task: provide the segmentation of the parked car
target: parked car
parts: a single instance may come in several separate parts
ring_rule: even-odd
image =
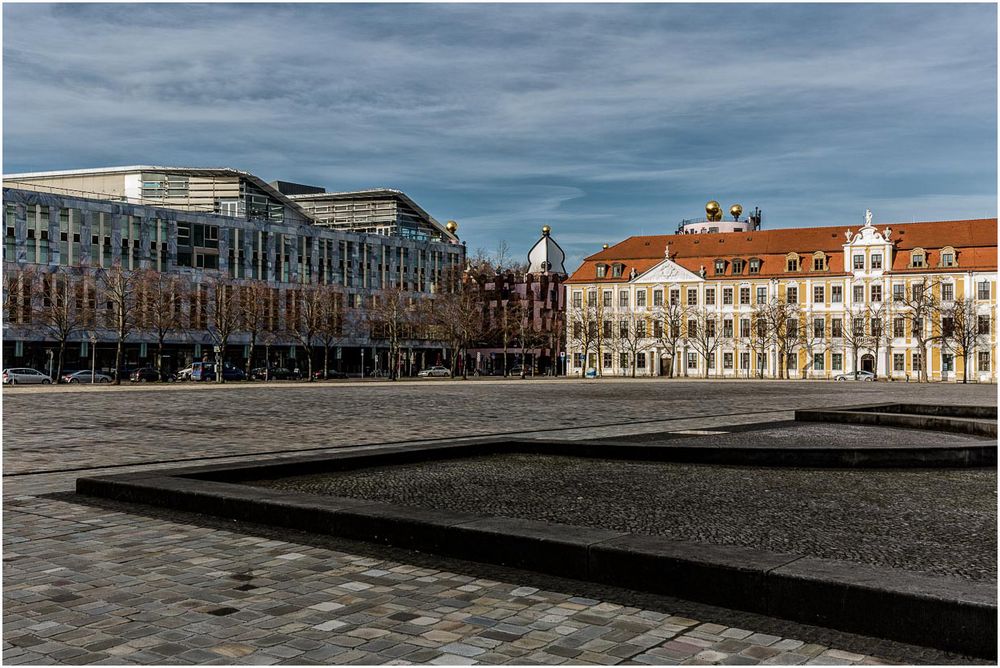
[[[523,368],[521,365],[516,365],[511,367],[508,372],[510,376],[521,376]]]
[[[871,382],[876,380],[876,376],[874,373],[867,371],[855,371],[835,376],[835,381],[845,381],[850,380]]]
[[[190,381],[193,368],[190,364],[188,366],[178,371],[176,375],[176,380],[181,381]]]
[[[130,379],[133,382],[174,382],[177,377],[168,372],[158,370],[152,367],[145,367],[132,372]]]
[[[20,384],[50,384],[51,380],[49,376],[36,370],[29,368],[10,368],[2,370],[2,383],[11,385]]]
[[[419,377],[450,377],[451,374],[450,369],[442,366],[433,366],[420,371],[417,375]]]
[[[262,367],[253,370],[251,375],[254,380],[300,380],[301,374],[295,371],[283,367],[267,368]]]
[[[223,366],[223,379],[226,381],[242,381],[246,379],[245,372],[236,367],[227,364]],[[213,382],[217,380],[215,365],[211,363],[205,363],[202,368],[201,379],[204,381]]]
[[[89,370],[83,370],[64,374],[61,379],[61,382],[68,383],[90,383],[94,382],[99,383],[109,383],[113,380],[111,376],[100,372],[94,374]]]
[[[344,379],[349,378],[347,374],[341,371],[331,369],[325,371],[321,370],[314,372],[313,376],[315,380],[330,379]]]

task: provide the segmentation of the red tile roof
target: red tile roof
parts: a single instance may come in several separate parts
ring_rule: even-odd
[[[715,259],[756,258],[762,260],[760,272],[751,276],[744,270],[742,277],[786,277],[798,274],[786,271],[786,255],[794,251],[800,255],[802,267],[801,275],[845,275],[843,252],[846,231],[856,232],[861,226],[838,226],[834,227],[792,228],[747,232],[634,236],[587,258],[566,282],[571,283],[625,282],[633,268],[640,275],[660,263],[669,243],[671,260],[696,274],[703,265],[709,278],[732,279],[733,274],[714,276]],[[893,230],[890,238],[894,245],[892,272],[927,272],[936,270],[942,247],[951,246],[956,250],[958,270],[997,271],[997,218],[985,219],[897,224],[877,226],[880,231],[887,227]],[[909,270],[910,249],[921,248],[927,251],[927,268]],[[828,257],[828,270],[824,272],[811,271],[812,253],[822,250]],[[621,277],[612,278],[610,266],[617,262],[625,265]],[[606,278],[595,277],[598,263],[609,265]]]

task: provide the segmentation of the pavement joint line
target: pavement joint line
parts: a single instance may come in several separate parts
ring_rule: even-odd
[[[666,418],[643,420],[632,420],[623,422],[542,429],[488,433],[471,436],[460,436],[437,439],[418,439],[382,442],[353,446],[323,446],[267,451],[251,455],[257,457],[271,455],[307,452],[321,452],[327,450],[337,450],[342,451],[349,447],[365,448],[369,447],[416,444],[428,444],[457,441],[473,438],[484,438],[582,430],[677,421],[681,420],[704,419],[791,412],[789,409],[775,409],[773,410],[755,410],[732,413]],[[235,457],[232,455],[212,455],[198,457],[119,464],[97,467],[78,467],[62,469],[47,469],[39,471],[4,473],[3,478],[98,470],[113,469],[131,466],[143,466],[223,459]]]

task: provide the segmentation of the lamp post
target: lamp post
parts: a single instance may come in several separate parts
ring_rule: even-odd
[[[91,333],[89,339],[91,346],[92,369],[91,384],[95,384],[96,368],[96,351],[97,337],[95,333]]]
[[[365,369],[364,360],[364,348],[362,347],[360,351],[361,355],[361,379],[364,379],[364,373]]]

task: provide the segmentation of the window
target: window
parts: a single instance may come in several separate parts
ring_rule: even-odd
[[[922,354],[918,352],[914,352],[912,355],[912,367],[914,371],[922,371]]]
[[[723,352],[723,369],[733,369],[733,352]]]
[[[757,304],[763,304],[767,302],[767,286],[761,286],[757,287],[756,294],[756,300]]]
[[[789,372],[797,371],[797,365],[798,361],[796,353],[787,353],[785,362],[786,368]]]
[[[923,295],[924,285],[922,284],[911,285],[911,297],[913,301],[920,301]]]
[[[574,308],[582,308],[582,291],[574,291],[572,295],[572,303]]]
[[[893,371],[905,371],[905,355],[902,353],[893,353]]]
[[[918,333],[923,333],[923,322],[921,318],[914,318],[912,324],[912,332],[915,337]]]
[[[954,301],[954,284],[942,284],[942,301]]]
[[[843,337],[843,320],[840,318],[833,318],[831,321],[831,337],[839,339]]]
[[[875,270],[878,269],[882,269],[882,256],[879,252],[871,255],[870,259],[871,263],[871,269]]]
[[[797,286],[788,286],[786,290],[786,302],[790,304],[798,303],[798,295]]]
[[[921,249],[916,249],[911,252],[911,261],[910,266],[914,268],[919,268],[924,267],[926,263],[926,259],[925,252]]]
[[[653,336],[656,338],[662,338],[663,334],[663,325],[662,321],[658,320],[653,320]]]
[[[751,258],[749,261],[749,274],[757,274],[760,272],[761,264],[761,260],[756,258]]]
[[[989,300],[991,291],[989,281],[984,280],[977,284],[977,300]]]
[[[590,307],[596,306],[597,300],[597,296],[596,291],[590,289],[587,293],[587,306]]]
[[[646,338],[646,322],[644,319],[636,320],[635,326],[637,338]]]
[[[638,353],[636,356],[636,364],[637,368],[641,369],[645,369],[646,365],[646,353]]]
[[[605,339],[609,339],[613,336],[612,331],[612,322],[609,320],[603,320],[602,334]]]
[[[905,318],[901,317],[895,317],[893,320],[893,337],[897,338],[901,338],[905,337]]]
[[[823,353],[815,353],[813,356],[813,366],[814,370],[820,371],[824,371],[824,362],[825,362]]]
[[[605,290],[602,297],[603,299],[602,304],[610,308],[612,306],[613,294],[611,290]]]
[[[944,249],[942,250],[940,262],[942,267],[951,267],[955,266],[955,254],[953,250],[949,248],[950,249]]]
[[[883,332],[882,327],[882,318],[873,316],[871,319],[870,324],[871,336],[877,338],[881,338]]]
[[[815,339],[820,339],[824,338],[825,324],[825,318],[815,318],[813,321],[813,335]]]
[[[864,317],[854,317],[852,320],[852,336],[857,338],[865,335]]]
[[[697,289],[693,288],[689,288],[687,291],[687,305],[691,306],[695,306],[698,304]]]
[[[713,351],[708,354],[707,365],[708,370],[714,370],[716,367],[716,355]]]
[[[864,285],[853,285],[853,303],[860,303],[864,302]]]
[[[627,320],[622,320],[619,324],[619,337],[623,339],[629,337],[629,324]]]
[[[609,352],[603,352],[603,367],[606,369],[612,368],[613,354]]]
[[[871,300],[873,302],[882,302],[882,285],[878,284],[874,284],[870,286]]]
[[[832,285],[831,288],[831,303],[843,303],[843,285]]]
[[[627,308],[629,304],[629,295],[627,291],[623,290],[619,292],[619,308]]]
[[[954,322],[953,318],[947,316],[942,318],[942,336],[946,337],[950,337],[954,335]]]
[[[723,319],[723,338],[733,338],[733,320],[729,319]]]
[[[733,288],[729,287],[723,288],[723,305],[733,305]]]
[[[740,368],[743,370],[749,370],[750,356],[749,352],[740,352]]]
[[[945,372],[949,372],[954,371],[954,354],[944,353],[942,355],[942,370]]]
[[[990,356],[989,352],[978,352],[978,370],[981,372],[986,372],[990,371]]]
[[[843,368],[843,353],[831,353],[831,370],[836,371],[841,371]]]
[[[583,353],[574,353],[574,368],[582,368]]]
[[[826,260],[825,255],[821,254],[813,256],[813,271],[825,271],[826,267]]]
[[[697,320],[689,319],[687,322],[687,336],[692,338],[697,337],[698,333],[698,325]]]
[[[715,300],[715,288],[705,288],[705,301],[706,305],[715,305],[716,301]]]
[[[622,369],[629,367],[628,360],[628,354],[624,352],[619,353],[619,365]]]
[[[740,305],[750,305],[750,287],[740,287]]]
[[[786,271],[791,272],[797,272],[799,269],[799,259],[797,255],[793,257],[788,257],[786,260]]]
[[[606,278],[607,265],[601,264],[596,265],[596,278]]]
[[[743,272],[745,261],[741,259],[732,259],[732,273],[735,275],[741,275]]]
[[[988,335],[990,332],[990,315],[978,315],[977,320],[977,333],[980,335]]]
[[[897,283],[892,285],[893,298],[893,302],[903,302],[905,298],[905,285],[901,283]]]
[[[680,289],[671,289],[669,295],[670,305],[672,306],[679,305],[680,297]]]
[[[751,323],[749,319],[740,319],[740,337],[745,338],[749,338],[751,335]]]
[[[639,289],[636,293],[636,306],[645,308],[646,304],[646,289]]]
[[[824,286],[820,285],[816,285],[814,288],[813,303],[824,303]]]
[[[711,338],[709,339],[717,337],[716,326],[716,320],[712,319],[708,319],[706,322],[706,337]]]
[[[698,358],[697,353],[688,352],[687,357],[687,367],[689,370],[698,369]]]
[[[658,289],[653,291],[653,304],[656,308],[663,305],[663,289]]]
[[[714,263],[715,275],[725,274],[726,264],[726,260],[717,259]]]
[[[612,277],[622,277],[624,265],[620,264],[621,263],[617,263],[612,266]]]
[[[576,340],[582,338],[582,324],[579,322],[573,322],[573,336]]]
[[[865,266],[864,255],[862,254],[854,254],[853,257],[853,269],[857,271],[860,270],[864,270]]]

